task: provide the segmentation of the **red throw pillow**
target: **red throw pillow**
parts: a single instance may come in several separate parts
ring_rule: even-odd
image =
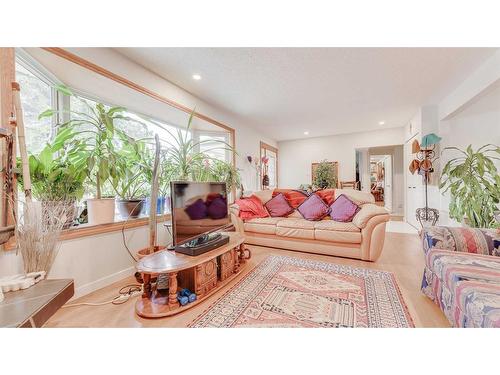
[[[267,211],[264,207],[260,199],[257,196],[253,195],[248,198],[239,199],[235,203],[240,207],[239,213],[239,217],[244,220],[256,218],[262,218],[270,216]]]
[[[273,198],[280,194],[283,194],[288,203],[291,207],[295,209],[296,208],[306,200],[308,196],[305,192],[298,190],[285,190],[275,189],[273,192]]]
[[[269,213],[271,217],[282,217],[287,216],[293,212],[294,208],[290,206],[285,197],[284,194],[280,193],[267,202],[266,201],[265,207]]]
[[[329,207],[335,200],[335,189],[323,189],[315,192],[316,196],[317,194]]]

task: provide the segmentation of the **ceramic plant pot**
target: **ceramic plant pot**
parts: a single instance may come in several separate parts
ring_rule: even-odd
[[[119,215],[124,219],[133,218],[137,218],[142,212],[144,203],[144,199],[119,199],[117,200]]]
[[[101,199],[87,199],[88,223],[92,225],[96,225],[101,224],[114,222],[115,208],[115,198],[105,198]]]

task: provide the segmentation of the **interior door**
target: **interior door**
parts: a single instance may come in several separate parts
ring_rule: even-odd
[[[385,172],[384,177],[384,206],[389,212],[393,212],[393,191],[392,186],[393,182],[392,173],[392,155],[387,155],[384,160],[384,168]]]

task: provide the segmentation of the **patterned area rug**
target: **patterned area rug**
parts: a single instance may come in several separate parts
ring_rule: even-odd
[[[192,323],[189,327],[414,327],[413,323],[399,290],[393,274],[389,272],[351,267],[342,265],[282,256],[269,256]]]

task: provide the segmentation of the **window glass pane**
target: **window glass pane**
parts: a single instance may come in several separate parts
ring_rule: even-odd
[[[225,148],[227,148],[226,144],[227,140],[225,136],[200,135],[199,139],[201,143],[200,144],[200,151],[210,156],[210,157],[218,160],[227,161],[227,152]]]
[[[26,137],[26,144],[28,153],[35,154],[40,152],[53,135],[52,123],[50,118],[38,119],[39,114],[52,107],[52,90],[50,85],[39,78],[29,71],[17,61],[16,66],[16,79],[21,88],[21,101],[23,112]]]

